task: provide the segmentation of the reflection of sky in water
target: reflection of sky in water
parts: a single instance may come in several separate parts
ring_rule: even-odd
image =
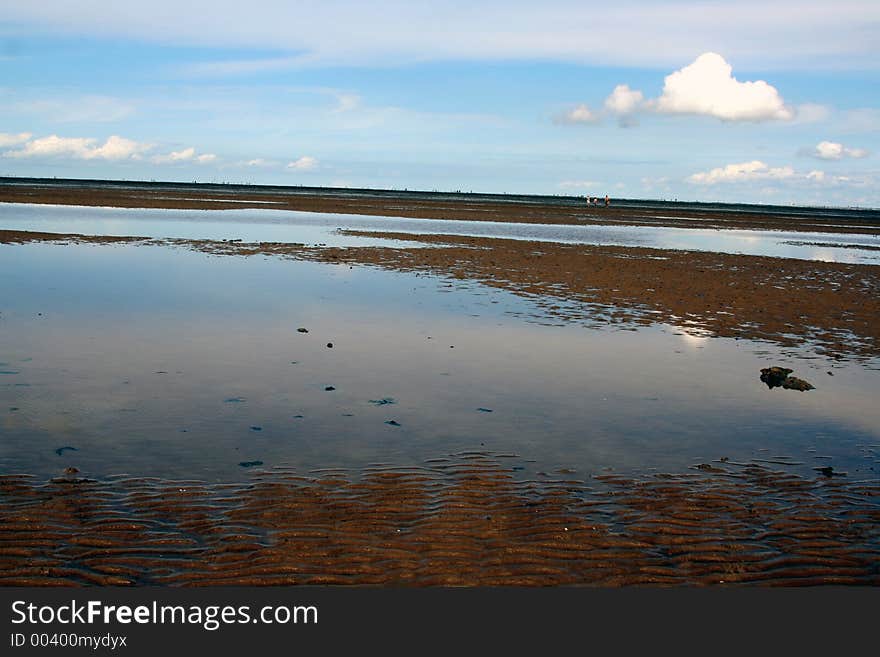
[[[526,468],[573,467],[585,476],[602,468],[682,470],[692,464],[726,456],[733,460],[788,455],[802,461],[802,471],[825,464],[875,478],[876,457],[863,451],[880,441],[879,373],[861,365],[785,358],[777,347],[741,340],[701,339],[667,326],[633,331],[590,330],[578,325],[548,326],[522,320],[537,311],[533,303],[500,290],[375,269],[264,258],[220,257],[152,246],[32,244],[0,247],[0,372],[0,459],[0,471],[52,475],[71,464],[88,474],[122,473],[228,481],[245,476],[239,461],[262,460],[267,465],[360,467],[368,463],[410,464],[460,450],[510,451],[539,462]],[[784,363],[818,387],[809,393],[768,389],[757,379],[760,367]],[[378,407],[369,402],[388,396],[398,403]],[[79,448],[60,457],[53,451],[64,445]]]
[[[344,236],[336,232],[336,228],[427,234],[445,234],[575,243],[697,250],[854,263],[879,264],[880,256],[877,251],[843,247],[864,246],[880,247],[880,238],[872,235],[769,231],[695,229],[648,226],[555,225],[489,222],[430,220],[253,209],[231,210],[178,210],[130,209],[1,204],[0,209],[0,228],[105,235],[129,235],[199,239],[242,239],[246,241],[321,243],[334,246],[381,245],[401,246],[401,243]],[[820,246],[787,242],[822,242]]]

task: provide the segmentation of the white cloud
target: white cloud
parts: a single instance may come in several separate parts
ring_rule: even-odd
[[[825,160],[840,160],[844,158],[864,158],[869,154],[867,150],[862,148],[849,148],[840,143],[828,141],[819,142],[810,154],[814,157]]]
[[[717,53],[705,52],[692,63],[666,77],[662,94],[652,105],[656,112],[674,114],[692,114],[713,116],[724,121],[745,121],[790,120],[794,118],[794,111],[785,105],[783,99],[775,88],[762,80],[745,82],[740,82],[732,76],[732,67]]]
[[[112,160],[139,159],[142,153],[152,148],[152,145],[138,142],[114,135],[110,137],[101,145],[97,145],[97,140],[93,138],[71,137],[60,137],[55,134],[45,137],[27,140],[19,150],[6,151],[3,156],[14,158],[53,157],[65,157],[89,160],[97,159]]]
[[[0,147],[6,147],[19,145],[27,141],[32,137],[32,133],[20,133],[16,134],[6,133],[0,133]]]
[[[605,100],[604,105],[607,110],[615,114],[630,114],[640,109],[644,101],[644,96],[642,92],[637,90],[633,90],[626,84],[616,85],[613,91]]]
[[[195,147],[189,147],[178,151],[173,151],[167,154],[163,154],[157,155],[152,158],[153,162],[159,164],[170,164],[188,162],[195,162],[201,164],[209,163],[217,159],[215,154],[196,154]]]
[[[659,98],[646,100],[643,92],[622,84],[617,85],[604,101],[604,114],[615,115],[621,128],[637,125],[637,115],[643,112],[653,112],[663,114],[682,114],[711,116],[726,121],[761,121],[774,120],[793,121],[796,111],[786,105],[776,89],[764,81],[739,82],[732,75],[732,68],[718,53],[706,52],[697,57],[692,63],[666,76],[662,93]],[[588,123],[600,121],[602,114],[594,112],[586,105],[581,105],[556,119],[558,123]],[[829,115],[827,107],[815,104],[804,104],[799,107],[799,121],[803,123],[821,120]]]
[[[876,182],[871,174],[845,175],[830,175],[820,170],[812,170],[805,173],[796,171],[792,166],[772,167],[761,161],[755,161],[732,164],[691,175],[685,180],[690,183],[707,186],[722,184],[734,184],[756,182],[763,183],[762,193],[775,193],[779,191],[778,186],[782,184],[801,188],[820,187],[852,187],[861,188],[872,187]]]
[[[86,155],[86,159],[96,159],[119,160],[131,158],[138,159],[141,153],[152,148],[152,145],[139,143],[119,136],[110,136],[103,145],[95,148]]]
[[[730,183],[760,180],[778,180],[791,178],[796,175],[794,169],[789,166],[772,168],[762,161],[754,160],[753,161],[733,164],[729,164],[723,167],[718,167],[706,172],[695,173],[687,178],[688,182],[697,184],[712,185],[720,183]]]
[[[600,187],[603,183],[594,181],[563,181],[558,184],[558,187],[564,189],[587,189]]]
[[[317,166],[318,162],[316,158],[309,156],[303,156],[295,160],[288,163],[286,168],[297,170],[308,170],[313,169]]]
[[[596,123],[601,120],[601,116],[592,110],[586,104],[582,104],[555,117],[554,122],[565,124]]]

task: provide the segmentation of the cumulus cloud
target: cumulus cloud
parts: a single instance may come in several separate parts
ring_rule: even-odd
[[[317,166],[318,162],[316,158],[309,156],[303,156],[295,160],[288,163],[286,168],[296,170],[308,170],[313,169]]]
[[[651,104],[656,112],[672,114],[692,114],[713,116],[724,121],[743,121],[792,120],[796,113],[786,105],[776,88],[762,80],[741,82],[732,76],[732,67],[720,54],[708,52],[699,56],[694,62],[666,76],[662,95]]]
[[[644,112],[667,114],[711,116],[728,122],[743,121],[759,122],[772,120],[791,121],[797,117],[801,123],[820,121],[829,115],[829,108],[814,104],[804,104],[795,110],[785,104],[783,99],[776,89],[763,80],[740,82],[732,74],[732,68],[720,54],[706,52],[697,57],[692,63],[666,76],[662,93],[658,98],[646,99],[642,91],[630,88],[627,84],[618,84],[604,101],[602,113],[596,113],[583,104],[557,118],[556,123],[591,123],[599,121],[605,115],[615,115],[623,128],[637,125],[637,116]]]
[[[603,106],[609,111],[615,114],[630,114],[640,109],[644,101],[644,94],[640,91],[631,89],[627,84],[621,84],[616,86],[612,92],[606,99]]]
[[[601,117],[598,113],[594,111],[586,104],[580,104],[572,109],[564,112],[555,117],[554,122],[564,124],[588,124],[600,122]]]
[[[32,133],[20,133],[16,134],[4,133],[0,133],[0,147],[6,147],[19,145],[27,141],[32,137]]]
[[[632,127],[638,124],[635,116],[636,112],[642,110],[645,103],[644,94],[640,91],[631,89],[628,85],[622,84],[616,86],[612,92],[604,102],[604,107],[606,111],[617,116],[618,120],[618,124],[622,127]]]
[[[789,166],[772,168],[762,161],[754,160],[749,162],[730,164],[723,167],[714,168],[709,171],[696,173],[688,177],[687,181],[695,184],[710,185],[721,183],[731,183],[760,180],[777,180],[795,177],[795,170]]]
[[[46,157],[65,157],[88,160],[100,159],[109,160],[139,159],[142,153],[153,147],[149,144],[141,143],[118,136],[111,136],[102,144],[98,144],[96,139],[92,138],[72,137],[60,137],[55,135],[25,141],[20,149],[4,152],[4,157],[21,158]]]
[[[826,160],[840,160],[844,158],[865,158],[869,153],[866,149],[860,148],[849,148],[840,143],[828,141],[821,141],[809,154],[819,159]]]

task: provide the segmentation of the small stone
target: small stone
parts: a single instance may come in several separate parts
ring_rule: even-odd
[[[326,346],[328,347],[326,348],[333,348],[333,344],[332,342],[328,342]]]
[[[389,420],[384,423],[388,425],[398,427],[402,425],[395,420]]]
[[[245,461],[239,462],[239,466],[246,468],[264,465],[262,461],[257,460],[255,461]]]
[[[307,329],[303,327],[300,327],[296,330],[300,333],[307,333],[309,332],[308,329]]]
[[[326,391],[332,391],[336,390],[334,386],[327,386],[323,389]]]
[[[258,426],[252,426],[249,428],[253,431],[262,431],[262,427]]]

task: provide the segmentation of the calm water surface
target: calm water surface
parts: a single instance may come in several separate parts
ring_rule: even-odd
[[[466,449],[515,454],[510,463],[523,478],[568,467],[585,476],[602,471],[679,471],[712,459],[789,461],[788,469],[815,477],[814,467],[832,465],[852,478],[877,478],[880,445],[879,364],[836,362],[758,342],[696,337],[667,324],[633,330],[597,329],[548,317],[535,303],[501,290],[367,267],[300,262],[263,257],[221,257],[160,246],[27,244],[0,246],[0,471],[53,476],[72,465],[88,476],[127,474],[237,482],[249,474],[242,461],[301,468],[358,467],[371,463],[410,464]],[[784,363],[818,388],[807,393],[766,388],[758,379],[759,368]],[[225,227],[232,232],[288,230],[287,225],[266,223],[258,212],[253,223]],[[149,219],[155,227],[177,219]]]

